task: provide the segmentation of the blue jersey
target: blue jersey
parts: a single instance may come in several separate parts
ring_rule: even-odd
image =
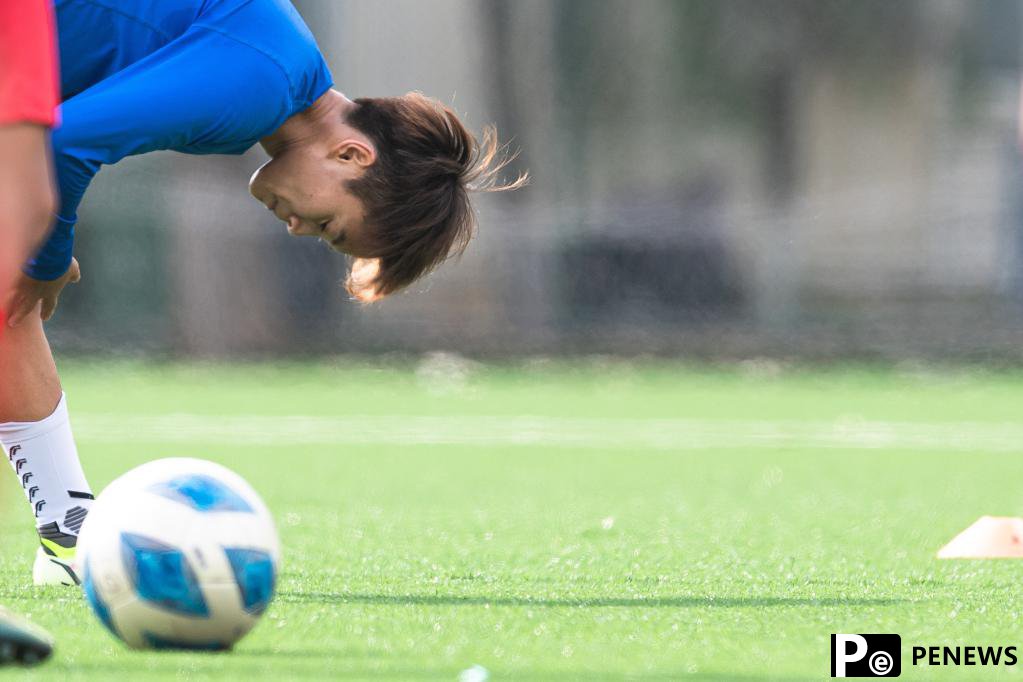
[[[277,129],[289,117],[307,108],[332,85],[331,75],[306,25],[288,0],[56,0],[56,10],[62,77],[62,120],[52,139],[60,206],[54,229],[47,243],[25,269],[30,276],[47,281],[60,277],[70,265],[77,208],[91,180],[103,164],[113,164],[125,157],[157,150],[171,150],[193,154],[240,154]]]

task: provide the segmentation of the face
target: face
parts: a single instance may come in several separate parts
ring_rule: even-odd
[[[328,149],[317,143],[291,146],[276,153],[270,161],[255,172],[250,181],[250,193],[286,224],[290,235],[316,237],[338,252],[365,258],[375,256],[370,232],[367,228],[362,202],[347,189],[346,182],[360,177],[375,158],[372,148],[359,140],[346,140],[336,143]]]

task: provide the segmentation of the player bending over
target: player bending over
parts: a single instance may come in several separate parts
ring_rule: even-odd
[[[73,561],[78,532],[93,499],[72,438],[67,405],[41,323],[54,312],[61,289],[79,276],[72,249],[77,207],[90,181],[101,167],[131,155],[164,149],[193,154],[241,154],[259,141],[272,159],[252,177],[250,191],[296,235],[316,237],[355,259],[346,287],[358,299],[368,302],[404,288],[466,245],[475,227],[468,192],[517,188],[525,178],[500,186],[494,176],[505,164],[492,128],[479,144],[448,107],[421,95],[351,101],[333,88],[329,71],[306,25],[287,0],[56,0],[58,35],[62,64],[62,124],[52,139],[60,204],[53,233],[17,282],[10,306],[12,328],[0,343],[3,365],[0,381],[11,388],[0,402],[0,437],[30,501],[41,542],[33,573],[36,584],[75,581]]]

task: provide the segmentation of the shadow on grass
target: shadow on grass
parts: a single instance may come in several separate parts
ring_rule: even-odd
[[[385,669],[366,668],[355,665],[341,652],[336,652],[329,663],[324,661],[296,668],[281,669],[268,661],[245,661],[253,652],[240,652],[231,655],[233,659],[228,667],[203,671],[207,676],[228,679],[239,679],[244,676],[253,679],[279,679],[434,680],[457,680],[458,670],[438,668],[416,668],[400,665]],[[699,673],[675,672],[635,671],[624,675],[618,671],[605,673],[583,670],[548,670],[516,669],[509,674],[514,679],[577,679],[592,682],[615,681],[625,679],[652,682],[665,682],[682,679],[739,682],[801,682],[814,679],[810,677],[789,677],[708,671]],[[173,653],[163,653],[157,661],[151,657],[145,660],[143,677],[164,676],[179,679],[206,678],[198,671],[202,669],[201,660],[183,660]],[[74,672],[77,677],[86,674],[100,674],[118,679],[131,679],[140,672],[136,662],[124,661],[119,663],[86,662],[64,670],[49,669],[57,674]],[[504,678],[500,671],[495,671],[495,678]]]
[[[904,603],[911,600],[887,598],[802,598],[770,597],[732,598],[688,597],[615,598],[597,598],[593,599],[577,598],[551,599],[542,598],[426,595],[395,595],[347,593],[280,592],[277,599],[285,603],[321,603],[448,606],[480,606],[485,605],[500,606],[590,608],[614,607],[635,608],[693,608],[706,607],[729,608],[774,607],[815,607],[888,606]]]
[[[409,668],[397,665],[385,670],[353,667],[345,669],[350,663],[342,652],[337,652],[328,660],[323,659],[297,668],[293,667],[282,669],[270,662],[257,659],[247,660],[248,653],[227,654],[231,659],[225,666],[216,668],[204,667],[203,659],[185,659],[180,652],[161,653],[159,661],[150,656],[141,667],[133,661],[109,662],[83,662],[63,670],[48,665],[49,672],[56,673],[51,679],[63,679],[62,673],[73,673],[76,678],[88,674],[103,674],[105,679],[149,679],[154,676],[176,679],[220,679],[237,680],[242,678],[283,680],[306,679],[447,680],[456,679],[456,673],[448,669]]]

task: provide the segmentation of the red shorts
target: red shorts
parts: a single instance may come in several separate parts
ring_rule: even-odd
[[[23,122],[36,123],[49,126],[55,126],[59,99],[59,73],[54,31],[54,18],[51,0],[0,0],[0,125]]]

